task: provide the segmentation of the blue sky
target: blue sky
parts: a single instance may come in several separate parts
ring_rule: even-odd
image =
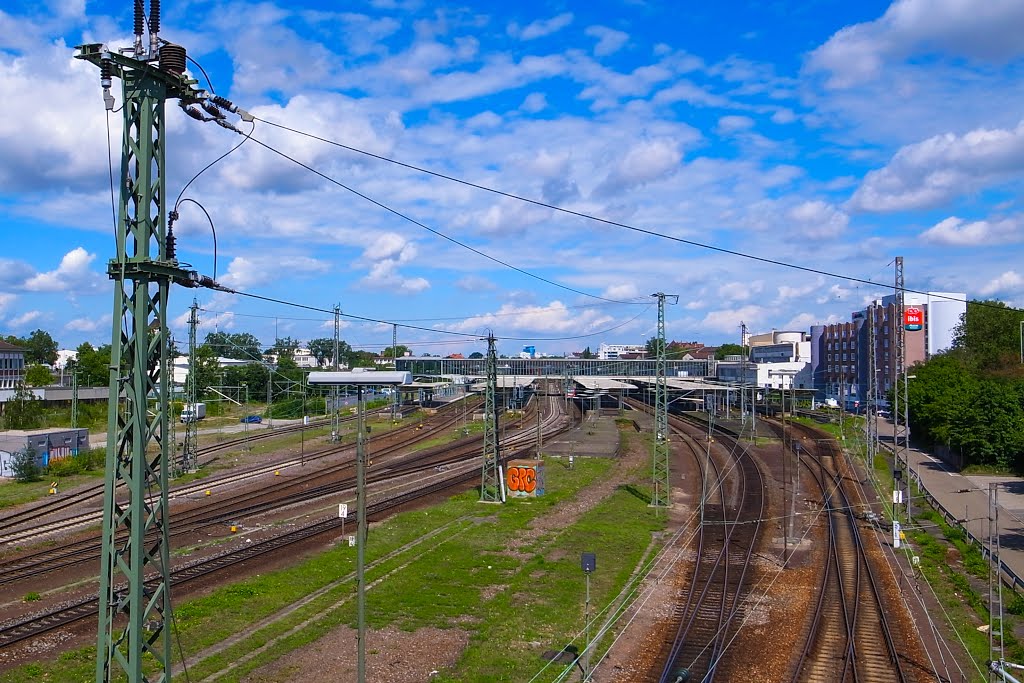
[[[680,294],[680,303],[667,309],[667,335],[677,340],[738,341],[740,320],[754,332],[838,321],[891,287],[893,256],[904,256],[907,287],[1024,303],[1022,180],[1024,176],[1024,4],[1016,0],[941,0],[695,3],[642,1],[440,3],[411,0],[273,3],[166,0],[160,36],[182,45],[204,67],[216,92],[268,121],[497,189],[681,239],[876,282],[877,287],[737,257],[560,213],[369,158],[258,122],[253,137],[430,228],[532,274],[536,279],[486,259],[358,197],[250,141],[191,183],[184,196],[203,204],[217,228],[217,279],[235,289],[377,320],[407,322],[398,338],[418,355],[483,350],[478,337],[492,329],[504,354],[529,344],[551,354],[607,343],[643,343],[656,329],[651,292]],[[0,10],[0,83],[7,106],[0,123],[0,332],[23,335],[41,326],[66,346],[110,341],[111,285],[104,273],[114,248],[107,163],[107,123],[115,153],[120,149],[120,115],[104,112],[96,67],[72,58],[79,42],[130,45],[131,2],[50,1],[46,6],[15,0]],[[269,345],[276,334],[303,339],[333,335],[332,316],[222,293],[174,289],[170,310],[175,338],[186,339],[187,308],[196,294],[202,307],[200,337],[215,329],[254,333]],[[230,131],[186,118],[172,102],[168,107],[168,193],[173,199],[194,174],[242,139]],[[213,276],[213,241],[203,212],[186,202],[177,225],[180,259]],[[341,336],[356,347],[378,350],[391,343],[391,326],[345,319]]]

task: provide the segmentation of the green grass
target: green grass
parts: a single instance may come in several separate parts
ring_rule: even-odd
[[[597,551],[599,568],[590,581],[594,612],[614,596],[648,547],[652,533],[664,524],[647,505],[624,486],[573,524],[531,532],[530,523],[576,495],[584,487],[610,476],[612,460],[579,458],[573,471],[554,463],[547,465],[547,492],[537,499],[512,499],[504,506],[480,505],[474,492],[458,496],[428,510],[406,512],[372,528],[367,551],[368,583],[381,580],[367,595],[370,626],[415,629],[428,625],[451,629],[456,618],[470,616],[460,627],[469,629],[471,640],[455,671],[435,679],[445,681],[527,681],[543,665],[539,653],[571,642],[583,627],[583,576],[578,565],[581,551]],[[197,653],[237,633],[249,634],[243,641],[189,669],[193,680],[217,671],[275,637],[283,639],[221,679],[237,682],[292,650],[317,639],[339,624],[355,625],[354,582],[338,580],[354,570],[355,551],[345,544],[284,570],[253,577],[175,606],[177,628],[185,653]],[[0,675],[0,681],[91,681],[94,649],[82,649],[50,662],[25,666]],[[299,611],[265,628],[253,629],[256,623],[320,589],[325,593]],[[445,532],[393,557],[388,554],[444,527]],[[288,630],[307,620],[313,621],[287,636]]]

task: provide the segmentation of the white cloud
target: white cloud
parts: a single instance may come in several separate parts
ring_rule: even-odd
[[[500,329],[537,332],[586,334],[609,324],[614,319],[602,311],[591,308],[583,309],[570,309],[562,301],[554,301],[546,306],[504,304],[496,312],[472,316],[454,326],[444,326],[449,330],[472,333],[481,333],[489,329]]]
[[[559,31],[568,26],[573,20],[573,13],[562,13],[550,19],[544,20],[537,20],[522,28],[515,23],[508,25],[508,32],[510,36],[517,37],[522,40],[531,40],[543,37]]]
[[[652,139],[636,143],[620,158],[601,184],[595,190],[596,195],[605,195],[616,194],[636,186],[655,181],[670,175],[679,168],[682,155],[677,141],[669,139]]]
[[[750,282],[744,281],[736,281],[723,284],[718,287],[718,295],[720,298],[730,302],[735,302],[746,301],[760,294],[764,289],[764,282],[759,280]]]
[[[982,247],[1000,244],[1018,242],[1024,240],[1024,217],[1019,215],[1014,217],[991,221],[983,220],[968,222],[955,216],[947,218],[925,231],[920,236],[924,242],[953,246],[973,246]]]
[[[0,315],[6,314],[11,305],[16,301],[17,297],[13,294],[0,292]]]
[[[289,279],[300,277],[309,277],[329,271],[329,265],[322,261],[309,257],[289,255],[268,255],[266,256],[236,257],[230,262],[226,273],[219,279],[222,284],[233,289],[248,290],[252,288],[281,280],[286,272]]]
[[[849,202],[859,210],[884,212],[936,207],[962,194],[976,191],[1024,170],[1024,120],[1013,129],[977,129],[960,136],[950,133],[939,135],[901,148],[884,168],[869,172]]]
[[[979,292],[983,296],[1003,295],[1004,296],[1024,293],[1024,276],[1022,276],[1015,271],[1011,270],[1003,273],[990,281],[980,288]]]
[[[728,135],[738,131],[745,131],[751,129],[754,125],[754,121],[750,117],[737,115],[722,116],[718,122],[716,129],[719,134],[724,135]]]
[[[493,282],[483,277],[473,275],[469,275],[461,278],[454,283],[457,288],[463,291],[470,292],[493,291],[497,288]]]
[[[988,62],[1001,62],[1024,54],[1019,31],[1024,24],[1024,3],[1014,0],[896,0],[880,19],[843,28],[810,54],[807,67],[813,71],[824,71],[830,74],[827,85],[832,88],[847,88],[879,77],[887,63],[917,55],[937,54]]]
[[[629,34],[602,26],[590,26],[585,31],[586,35],[597,38],[598,41],[593,50],[595,55],[599,57],[611,55],[619,50],[629,40]]]
[[[830,204],[819,200],[806,201],[790,209],[787,215],[793,227],[800,234],[811,239],[836,238],[844,232],[848,224],[849,219],[847,215]]]
[[[632,282],[628,282],[609,286],[602,292],[602,297],[618,301],[626,301],[635,299],[640,296],[640,291],[636,283]]]
[[[39,273],[27,279],[23,285],[26,290],[36,292],[57,292],[61,291],[80,292],[94,290],[98,288],[100,280],[99,276],[88,268],[96,256],[87,252],[84,248],[78,247],[64,255],[57,269],[43,273]]]
[[[371,244],[363,252],[364,258],[373,261],[388,259],[395,259],[403,263],[412,260],[416,252],[415,244],[397,233],[389,232],[377,236]]]
[[[533,92],[526,96],[519,109],[528,114],[533,114],[538,113],[548,107],[548,103],[545,94],[540,92]]]
[[[70,331],[85,332],[89,333],[98,331],[102,329],[109,328],[111,321],[109,315],[102,318],[97,318],[85,317],[73,319],[64,325],[64,329]]]
[[[708,312],[699,325],[705,330],[727,334],[738,332],[740,321],[746,322],[749,327],[758,327],[765,318],[765,311],[762,307],[754,305],[748,305],[735,309],[724,309]]]
[[[12,328],[19,328],[35,322],[44,317],[44,315],[41,311],[33,310],[24,313],[9,320],[8,323]]]

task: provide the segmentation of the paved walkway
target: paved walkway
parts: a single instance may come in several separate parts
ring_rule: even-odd
[[[1002,563],[1016,578],[1014,582],[1024,587],[1024,479],[1012,476],[962,475],[952,467],[930,453],[912,447],[907,453],[913,475],[932,498],[966,529],[972,536],[983,544],[987,544],[989,529],[989,484],[997,484],[999,508],[999,535]],[[879,436],[890,445],[894,426],[890,421],[879,420]],[[916,500],[912,504],[921,505],[922,501]]]

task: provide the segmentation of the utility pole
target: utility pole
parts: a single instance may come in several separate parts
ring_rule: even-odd
[[[487,338],[488,347],[486,359],[486,379],[484,425],[484,442],[481,491],[481,502],[501,502],[499,466],[500,445],[499,444],[495,396],[496,392],[497,360],[494,335],[490,333]]]
[[[186,405],[192,407],[192,418],[185,423],[185,433],[182,457],[182,469],[186,472],[195,472],[198,467],[198,423],[195,412],[198,398],[197,371],[198,367],[197,358],[197,344],[198,308],[197,300],[193,299],[188,323],[189,331],[189,370],[186,387]]]
[[[78,427],[79,421],[79,410],[78,399],[79,401],[78,367],[77,362],[71,362],[72,393],[71,416],[71,427],[74,429]]]
[[[542,409],[543,404],[539,393],[535,393],[534,397],[537,403],[536,410],[536,444],[537,458],[540,459],[543,444],[541,427]],[[545,383],[545,395],[546,393],[546,381]]]
[[[653,491],[651,503],[653,507],[668,507],[670,503],[670,451],[668,439],[666,364],[665,305],[666,299],[673,299],[673,304],[678,302],[678,295],[668,295],[660,292],[650,295],[658,299],[657,341],[655,415],[655,429],[653,451]]]
[[[907,377],[904,315],[905,307],[904,268],[903,257],[897,256],[895,260],[895,312],[893,321],[895,344],[895,367],[893,391],[894,395],[893,410],[895,467],[904,466],[906,473],[905,479],[907,488],[905,503],[906,522],[910,524],[911,507],[910,496],[912,488],[908,449],[909,445],[908,440],[909,436],[907,398]]]
[[[334,384],[331,388],[332,406],[332,415],[331,440],[335,442],[340,441],[340,411],[339,407],[340,387]],[[336,373],[339,371],[340,341],[340,317],[341,309],[340,304],[336,304],[334,308],[334,336],[333,369]]]
[[[169,680],[171,667],[171,616],[168,511],[169,447],[169,381],[167,307],[171,282],[189,286],[217,286],[213,280],[181,268],[176,258],[172,226],[167,223],[165,164],[165,102],[176,98],[183,104],[209,101],[186,74],[185,48],[159,40],[159,3],[153,0],[147,23],[142,0],[135,2],[133,47],[113,52],[101,44],[79,45],[75,56],[99,67],[105,109],[113,112],[112,77],[122,81],[123,136],[120,174],[116,182],[120,192],[116,231],[116,257],[109,262],[108,275],[114,282],[111,364],[109,368],[108,422],[95,678],[96,682],[163,683]],[[148,396],[158,397],[152,415],[147,411]],[[125,397],[124,410],[118,408],[121,395]],[[143,38],[148,23],[148,42]]]
[[[1003,617],[1002,580],[1000,568],[1000,555],[1001,547],[999,527],[998,502],[998,483],[989,483],[988,543],[989,559],[989,589],[988,593],[990,661],[994,662],[1005,663],[1005,655],[1003,635]]]
[[[877,452],[878,432],[877,414],[878,410],[877,359],[876,353],[877,337],[876,331],[877,317],[877,307],[873,302],[868,308],[868,381],[866,401],[867,407],[867,471],[872,473]]]
[[[393,422],[397,420],[400,396],[400,393],[397,387],[395,387],[392,404],[392,420]],[[397,372],[397,324],[393,324],[393,346],[392,344],[394,368]]]

